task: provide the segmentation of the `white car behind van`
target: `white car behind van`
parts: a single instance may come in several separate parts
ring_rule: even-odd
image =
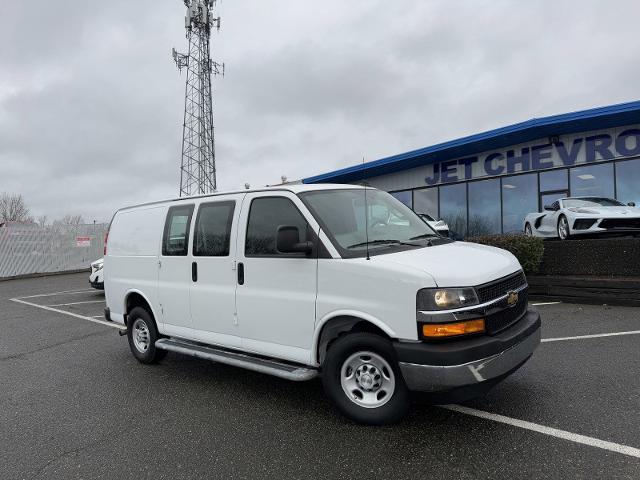
[[[343,414],[360,423],[383,424],[399,420],[408,409],[410,390],[428,392],[434,402],[459,401],[481,394],[521,366],[532,354],[540,341],[540,317],[528,308],[526,279],[516,258],[504,250],[441,238],[409,208],[385,192],[348,185],[292,185],[184,198],[124,208],[116,212],[110,227],[104,261],[106,304],[105,317],[125,325],[132,354],[142,363],[156,362],[171,350],[300,382],[320,375],[327,395]]]

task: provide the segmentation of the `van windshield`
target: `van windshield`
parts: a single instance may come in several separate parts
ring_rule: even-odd
[[[367,216],[365,218],[365,189],[337,189],[306,192],[299,195],[328,235],[340,249],[342,254],[350,257],[363,256],[368,244],[370,253],[386,253],[390,249],[401,249],[423,247],[427,246],[431,239],[440,237],[435,231],[407,206],[386,192],[373,189],[366,189]]]

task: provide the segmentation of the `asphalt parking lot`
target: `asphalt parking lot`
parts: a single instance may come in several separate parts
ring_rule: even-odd
[[[319,381],[296,383],[170,353],[159,365],[141,366],[130,354],[126,338],[117,335],[117,328],[102,321],[103,293],[89,288],[86,273],[0,282],[0,479],[47,478],[398,478],[640,478],[640,308],[557,304],[537,305],[542,315],[545,341],[526,365],[484,397],[460,406],[438,407],[416,404],[402,424],[382,428],[358,426],[338,416],[325,398]]]

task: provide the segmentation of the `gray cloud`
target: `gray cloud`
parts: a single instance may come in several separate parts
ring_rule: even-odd
[[[534,117],[636,99],[640,72],[634,51],[638,5],[628,0],[604,6],[601,2],[432,1],[366,1],[236,0],[219,3],[223,29],[212,38],[215,57],[227,65],[225,79],[216,78],[214,103],[218,181],[221,189],[277,182],[281,174],[297,178],[401,152]],[[183,83],[169,56],[171,46],[185,50],[182,2],[116,1],[98,3],[62,0],[55,2],[14,2],[3,6],[0,35],[0,191],[22,192],[33,211],[54,217],[77,212],[89,219],[108,220],[115,208],[132,203],[173,196],[178,192]]]

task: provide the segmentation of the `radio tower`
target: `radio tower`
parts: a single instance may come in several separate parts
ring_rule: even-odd
[[[216,177],[212,99],[211,74],[224,74],[224,65],[210,60],[210,35],[213,28],[220,29],[220,17],[214,17],[213,8],[217,0],[183,0],[186,7],[185,26],[189,47],[188,54],[179,53],[172,48],[173,58],[179,70],[186,68],[187,72],[186,77],[180,182],[180,197],[211,193],[217,189]]]

